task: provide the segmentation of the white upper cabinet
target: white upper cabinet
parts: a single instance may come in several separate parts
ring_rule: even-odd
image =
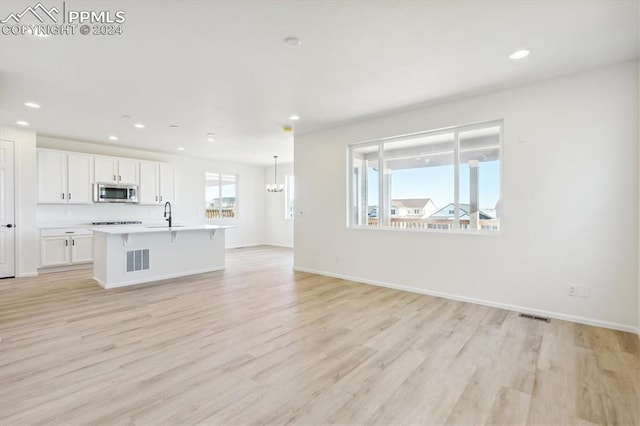
[[[95,157],[95,182],[106,183],[131,184],[138,184],[138,166],[139,162],[137,160],[112,158],[106,157]]]
[[[159,183],[158,176],[158,170],[159,164],[154,162],[141,161],[140,166],[140,177],[139,198],[140,204],[159,204],[159,192],[158,187]]]
[[[152,205],[163,204],[167,201],[173,202],[175,198],[175,169],[171,164],[124,158],[105,157],[101,156],[95,157],[87,154],[46,149],[37,149],[38,167],[38,202],[53,204],[87,204],[93,202],[93,183],[132,184],[138,185],[138,198],[140,204]]]
[[[102,183],[117,183],[117,160],[112,158],[96,157],[94,163],[95,173],[95,177],[94,181]]]
[[[41,150],[37,152],[38,170],[38,201],[42,203],[66,203],[67,187],[67,154],[63,152]]]
[[[139,184],[138,170],[139,168],[139,161],[135,160],[123,159],[118,159],[118,183],[125,184]]]
[[[39,150],[37,154],[38,162],[38,203],[65,203],[86,204],[92,202],[91,179],[93,172],[93,157],[87,155],[45,150]]]
[[[68,190],[67,199],[68,203],[81,203],[83,204],[92,202],[92,192],[91,177],[93,174],[93,157],[79,154],[69,154],[67,158],[68,173],[67,174],[67,186]]]
[[[173,202],[175,197],[175,171],[174,167],[168,164],[143,161],[140,164],[140,179],[139,196],[140,204],[163,204],[168,201]]]

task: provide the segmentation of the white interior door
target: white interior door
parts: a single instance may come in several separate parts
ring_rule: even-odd
[[[15,214],[14,205],[15,201],[14,196],[14,142],[2,140],[0,143],[0,278],[12,277],[15,276]]]

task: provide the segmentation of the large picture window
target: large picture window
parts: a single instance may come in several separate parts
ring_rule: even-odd
[[[477,124],[415,134],[349,145],[349,174],[350,184],[349,211],[350,225],[355,227],[490,231],[500,230],[500,162],[502,121]]]
[[[236,218],[238,213],[237,208],[238,197],[237,196],[237,183],[238,179],[237,175],[207,172],[205,175],[206,180],[205,189],[205,219]]]

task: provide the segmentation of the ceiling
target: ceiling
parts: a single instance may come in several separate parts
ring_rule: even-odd
[[[66,10],[123,10],[126,14],[122,35],[56,35],[44,38],[27,35],[0,35],[0,123],[13,126],[22,119],[40,134],[135,148],[260,165],[272,164],[272,155],[279,155],[281,162],[293,161],[293,136],[282,131],[283,125],[293,125],[298,135],[384,114],[545,79],[639,57],[639,1],[277,1],[65,1]],[[1,1],[0,19],[34,5],[38,1]],[[507,57],[516,49],[525,47],[533,52],[525,59],[516,62]],[[300,47],[291,47],[282,42],[291,35],[301,39]],[[44,6],[62,8],[62,1],[41,0]],[[30,100],[42,106],[34,110],[23,105]],[[294,113],[302,118],[296,123],[287,118]],[[215,133],[215,142],[207,142],[208,132]],[[136,122],[144,123],[144,130],[132,127]],[[109,141],[109,135],[117,135],[119,141]]]

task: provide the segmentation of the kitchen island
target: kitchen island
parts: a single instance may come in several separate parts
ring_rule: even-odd
[[[94,267],[94,279],[103,287],[107,289],[220,270],[225,269],[225,230],[233,227],[210,225],[188,226],[175,226],[170,228],[166,225],[161,226],[116,226],[91,228],[94,234],[93,247]]]

